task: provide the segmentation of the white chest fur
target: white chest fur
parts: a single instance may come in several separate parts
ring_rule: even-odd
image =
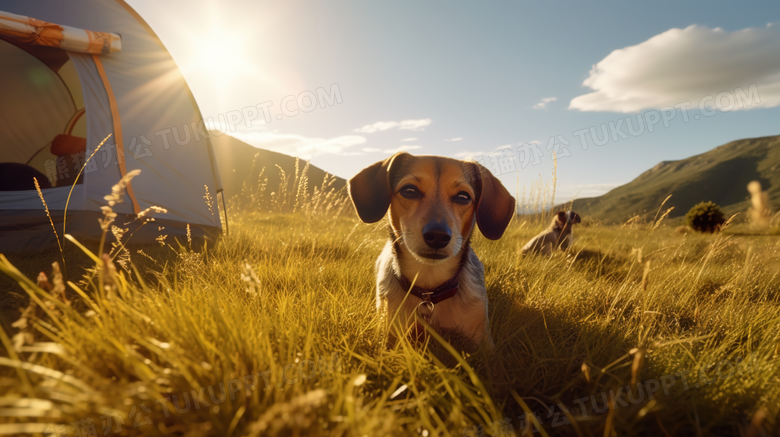
[[[459,287],[456,295],[436,304],[430,320],[431,326],[438,331],[454,331],[471,338],[474,343],[479,344],[484,338],[492,345],[489,332],[487,293],[485,289],[484,268],[471,248],[466,248],[469,252],[459,275]],[[393,322],[403,328],[407,328],[415,323],[414,313],[421,300],[411,294],[407,295],[408,290],[403,289],[397,278],[402,275],[401,263],[394,254],[392,243],[388,241],[376,262],[377,278],[376,305],[387,323]],[[416,273],[406,271],[404,276],[411,281]],[[420,271],[419,275],[424,275],[425,271]]]

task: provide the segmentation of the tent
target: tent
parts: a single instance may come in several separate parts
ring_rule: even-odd
[[[136,168],[142,171],[128,186],[124,202],[115,206],[116,226],[138,227],[137,215],[153,205],[167,209],[167,214],[155,214],[156,222],[143,226],[133,238],[134,243],[153,242],[159,235],[178,236],[190,225],[194,238],[219,236],[222,228],[217,199],[222,190],[218,168],[210,139],[200,135],[202,117],[190,90],[168,51],[144,20],[122,0],[20,0],[0,3],[0,178],[0,253],[37,250],[56,244],[55,236],[33,181],[36,177],[60,236],[67,201],[67,232],[79,239],[93,239],[101,235],[98,223],[105,197],[122,177]],[[111,133],[109,140],[95,152],[100,142]],[[77,181],[76,176],[86,161],[87,165]]]

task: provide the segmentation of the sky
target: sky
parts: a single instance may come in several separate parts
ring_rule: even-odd
[[[592,6],[576,1],[534,2],[369,1],[285,2],[223,0],[127,0],[161,37],[189,84],[205,118],[226,121],[219,127],[251,145],[301,157],[337,176],[349,178],[367,166],[400,151],[479,160],[497,174],[510,192],[521,193],[537,180],[552,181],[553,153],[557,156],[557,197],[560,201],[597,196],[627,182],[662,161],[682,159],[737,139],[780,134],[780,2],[672,1],[638,2],[604,1]]]

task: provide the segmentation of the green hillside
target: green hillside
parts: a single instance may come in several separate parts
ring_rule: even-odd
[[[228,199],[242,194],[242,189],[246,180],[251,188],[257,186],[259,174],[265,168],[263,177],[268,179],[267,188],[259,201],[268,202],[267,196],[278,190],[280,182],[280,172],[276,165],[282,168],[288,177],[288,190],[292,190],[295,177],[296,158],[283,154],[263,149],[256,148],[227,134],[211,136],[225,194]],[[322,169],[310,165],[306,173],[308,177],[308,192],[312,194],[315,187],[320,187],[326,174]],[[340,191],[347,183],[344,179],[330,175],[333,181],[330,187]],[[306,165],[305,161],[299,160],[299,170],[302,171]],[[255,166],[251,168],[254,160]]]
[[[636,214],[652,219],[664,199],[669,195],[673,195],[664,208],[675,206],[669,218],[682,217],[695,204],[702,201],[713,201],[722,207],[727,214],[746,211],[750,204],[749,197],[746,187],[749,182],[755,180],[760,181],[764,190],[768,192],[774,211],[780,206],[780,136],[771,136],[733,141],[702,154],[681,160],[661,162],[629,183],[614,189],[599,197],[578,199],[573,202],[573,209],[596,220],[606,223],[618,223],[626,221]]]

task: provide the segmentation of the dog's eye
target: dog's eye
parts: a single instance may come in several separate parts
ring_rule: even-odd
[[[464,191],[460,191],[453,199],[454,202],[460,204],[465,205],[469,204],[471,200],[471,196],[466,192]]]
[[[401,188],[400,193],[404,198],[411,199],[418,199],[421,197],[421,193],[417,187],[413,185],[409,184]]]

